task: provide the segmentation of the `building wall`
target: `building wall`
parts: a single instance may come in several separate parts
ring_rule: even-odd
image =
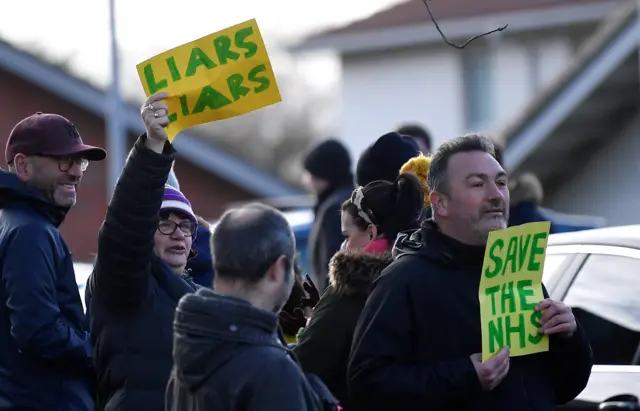
[[[563,34],[552,35],[543,33],[524,37],[505,37],[483,43],[480,39],[475,46],[461,51],[442,44],[434,46],[343,56],[339,130],[341,138],[347,143],[354,156],[358,156],[364,148],[379,136],[407,121],[416,121],[426,126],[431,132],[436,144],[468,131],[497,131],[507,121],[519,113],[535,93],[555,79],[569,63],[575,48],[570,38]],[[473,120],[469,108],[469,99],[475,100],[478,111],[487,106],[481,121]],[[486,73],[476,72],[487,69]]]
[[[640,162],[638,158],[640,151],[640,114],[623,132],[612,138],[610,143],[594,156],[581,173],[565,184],[553,198],[548,199],[547,203],[551,209],[563,212],[605,217],[607,225],[612,226],[640,223],[640,214],[637,209],[640,202]]]
[[[105,125],[103,120],[36,87],[15,76],[0,70],[0,147],[4,148],[8,135],[15,124],[23,118],[38,111],[58,113],[70,119],[76,125],[85,143],[105,147]],[[85,174],[78,191],[78,201],[61,227],[62,232],[76,261],[91,261],[96,251],[98,230],[104,218],[107,203],[106,182],[106,162],[91,164]],[[229,202],[252,200],[253,195],[191,164],[182,157],[176,161],[176,172],[185,195],[191,200],[195,211],[210,220],[219,216]],[[3,168],[7,165],[3,158],[1,162]]]
[[[493,80],[492,103],[495,107],[495,115],[492,120],[487,126],[491,129],[499,129],[508,121],[520,115],[522,111],[532,98],[539,93],[559,76],[571,61],[574,51],[570,38],[566,37],[552,37],[548,38],[533,36],[528,38],[514,39],[507,39],[493,46],[493,61],[492,68],[495,73]]]
[[[440,140],[457,132],[457,125],[462,123],[460,68],[455,53],[445,48],[439,48],[432,50],[417,48],[349,56],[343,56],[343,62],[339,135],[349,147],[353,156],[357,158],[363,149],[378,137],[407,121],[418,121],[427,125],[436,138]]]

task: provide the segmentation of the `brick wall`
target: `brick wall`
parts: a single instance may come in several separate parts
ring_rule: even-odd
[[[2,150],[1,166],[5,168],[4,151],[7,137],[15,124],[23,118],[38,111],[57,113],[70,119],[80,132],[85,143],[105,147],[105,121],[13,75],[0,70],[0,146]],[[61,227],[62,232],[76,261],[91,261],[96,251],[97,232],[103,220],[107,205],[106,178],[106,162],[91,164],[85,173],[78,192],[78,201]],[[178,158],[175,168],[182,190],[192,203],[194,210],[208,220],[217,218],[230,202],[252,200],[254,196],[242,189],[190,163],[183,158]]]

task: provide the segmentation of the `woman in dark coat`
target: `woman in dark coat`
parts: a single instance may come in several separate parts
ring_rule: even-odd
[[[402,231],[418,228],[423,208],[423,194],[418,178],[409,174],[401,174],[394,182],[376,181],[354,191],[352,197],[342,205],[342,230],[346,240],[346,247],[332,258],[329,272],[330,284],[314,309],[308,325],[301,335],[294,352],[305,372],[317,375],[340,401],[344,409],[348,410],[347,397],[347,366],[351,343],[357,321],[375,280],[392,260],[390,252],[397,234]]]
[[[192,292],[198,287],[184,275],[197,227],[197,221],[189,202],[180,191],[165,184],[176,154],[163,127],[168,125],[167,106],[161,99],[167,97],[165,92],[149,98],[141,112],[147,132],[137,140],[119,179],[98,236],[98,251],[93,273],[89,279],[91,334],[95,349],[94,356],[98,375],[97,410],[122,411],[164,411],[165,391],[172,365],[172,327],[175,309],[180,298],[187,293]]]

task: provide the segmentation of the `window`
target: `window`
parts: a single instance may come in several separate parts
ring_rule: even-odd
[[[568,255],[566,254],[547,254],[545,258],[543,273],[543,278],[542,276],[543,283],[547,284],[559,271],[558,271],[562,266],[567,259]]]
[[[640,342],[640,260],[632,258],[612,255],[594,254],[589,256],[570,287],[564,301],[571,306],[577,319],[583,327],[591,343],[596,364],[623,365],[631,364]]]
[[[492,92],[492,79],[490,49],[485,47],[473,47],[462,52],[463,90],[463,99],[465,119],[465,126],[468,131],[479,131],[489,126],[492,119],[492,109],[493,105]]]

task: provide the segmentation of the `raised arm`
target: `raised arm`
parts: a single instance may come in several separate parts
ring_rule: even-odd
[[[147,291],[150,265],[154,243],[153,239],[159,219],[158,212],[162,203],[164,187],[175,157],[175,150],[167,140],[167,135],[163,128],[168,124],[166,104],[159,100],[166,98],[166,93],[159,93],[147,99],[141,111],[147,133],[138,138],[121,174],[108,207],[105,219],[98,235],[98,249],[97,260],[89,284],[93,298],[99,298],[109,303],[115,303],[122,307],[131,307],[141,303]]]

